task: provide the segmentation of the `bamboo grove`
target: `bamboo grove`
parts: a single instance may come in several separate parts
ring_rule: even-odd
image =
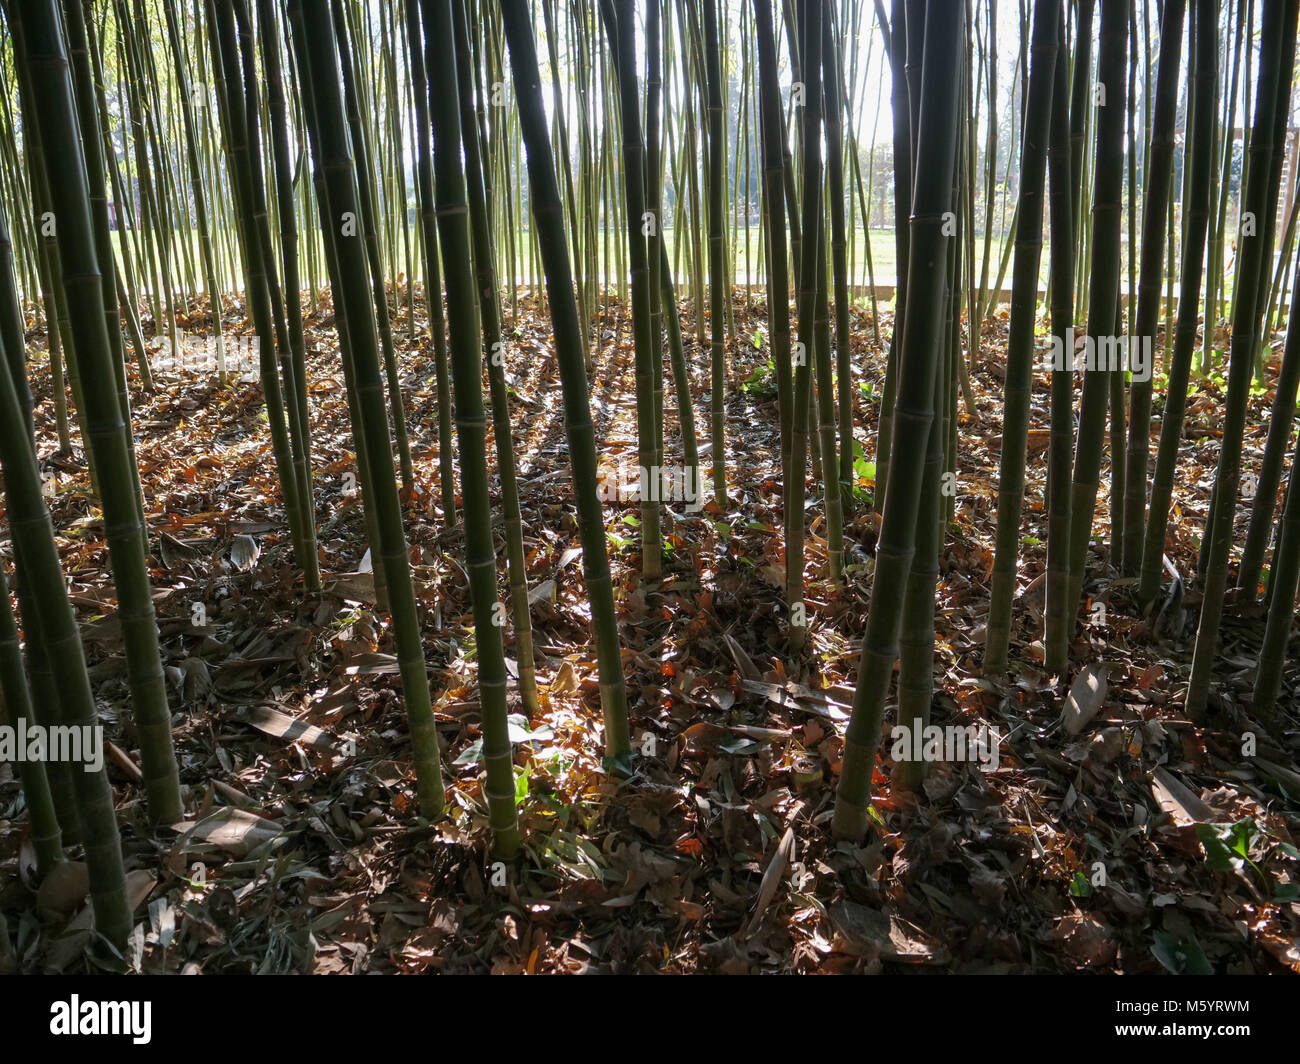
[[[389,625],[422,824],[445,815],[448,785],[408,526],[417,455],[436,452],[438,514],[468,583],[482,745],[482,801],[496,857],[521,854],[512,710],[533,716],[552,677],[539,663],[514,425],[526,416],[515,382],[534,371],[514,327],[529,300],[545,308],[563,401],[563,463],[587,602],[599,713],[588,737],[614,780],[637,773],[648,676],[626,645],[624,566],[650,600],[673,575],[680,529],[721,521],[759,494],[781,530],[774,654],[790,675],[816,684],[818,633],[852,594],[868,603],[827,833],[854,843],[867,836],[881,737],[889,721],[929,723],[936,692],[936,597],[961,512],[982,492],[997,524],[980,607],[983,679],[999,688],[1015,678],[1022,627],[1034,625],[1033,654],[1064,689],[1088,663],[1078,633],[1095,619],[1097,580],[1124,589],[1106,602],[1158,630],[1188,606],[1195,621],[1194,654],[1175,698],[1198,723],[1216,709],[1225,617],[1253,625],[1253,713],[1271,723],[1294,704],[1300,501],[1295,423],[1300,360],[1294,75],[1298,0],[966,0],[191,0],[5,0],[0,75],[0,431],[6,560],[0,575],[0,675],[6,724],[92,725],[97,704],[48,509],[47,465],[35,435],[33,373],[47,373],[60,462],[83,478],[107,548],[148,816],[158,833],[184,818],[188,783],[178,770],[154,604],[156,538],[136,459],[139,398],[155,388],[153,359],[186,350],[185,323],[204,313],[220,386],[233,385],[232,322],[255,342],[268,454],[297,596],[322,595],[325,472],[313,449],[313,375],[303,319],[329,307],[378,606]],[[20,773],[31,837],[42,870],[80,851],[104,948],[120,955],[133,924],[108,774],[28,760]],[[623,346],[633,367],[637,477],[631,548],[616,545],[595,396],[597,359]],[[1171,561],[1190,393],[1209,378],[1222,384],[1211,499],[1192,567]],[[970,375],[995,367],[1001,383],[996,481],[975,486],[961,429],[975,405]],[[727,414],[738,346],[761,347],[775,399],[773,433]],[[435,413],[416,418],[398,355],[419,349]],[[1025,545],[1046,543],[1041,610],[1026,613]],[[1244,450],[1253,393],[1273,394],[1263,455]],[[738,328],[738,308],[754,304],[766,324],[752,337]],[[1046,497],[1026,491],[1029,462],[1046,463]],[[920,789],[927,763],[909,761],[897,780]],[[762,484],[751,465],[757,447],[775,450]],[[1051,423],[1044,447],[1030,439],[1036,409]]]

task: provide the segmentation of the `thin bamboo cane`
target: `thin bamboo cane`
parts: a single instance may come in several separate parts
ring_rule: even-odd
[[[991,582],[984,664],[985,675],[1000,677],[1006,670],[1024,488],[1038,282],[1041,256],[1045,175],[1057,57],[1057,28],[1060,18],[1061,0],[1036,0],[1034,7],[1029,96],[1020,167],[1019,212],[1009,332],[999,468],[996,548]]]
[[[803,596],[805,520],[804,505],[807,490],[805,457],[809,446],[809,411],[812,400],[812,364],[816,347],[816,313],[819,242],[822,211],[821,93],[822,0],[803,0],[800,8],[801,38],[805,46],[802,111],[803,183],[801,260],[799,264],[798,319],[799,339],[794,358],[793,414],[786,530],[786,599],[790,615],[789,641],[791,654],[800,654],[806,638],[808,623]]]
[[[892,72],[891,104],[893,123],[895,246],[896,267],[893,328],[887,354],[885,382],[882,392],[876,450],[876,471],[874,507],[877,512],[883,511],[890,468],[893,431],[893,416],[898,384],[898,367],[903,340],[902,327],[906,317],[907,278],[909,271],[910,240],[906,221],[911,203],[911,168],[912,148],[909,91],[905,70],[907,43],[906,0],[893,0],[889,56]]]
[[[1045,584],[1045,666],[1051,674],[1063,676],[1068,668],[1068,647],[1074,604],[1069,598],[1070,475],[1073,440],[1074,282],[1074,212],[1069,127],[1068,76],[1069,57],[1064,29],[1060,24],[1057,37],[1058,54],[1055,69],[1048,152],[1050,179],[1050,298],[1051,340],[1064,357],[1051,369],[1048,486],[1047,574]]]
[[[651,299],[651,278],[646,247],[647,226],[657,226],[657,219],[646,217],[644,150],[641,131],[635,62],[635,39],[632,0],[601,0],[602,14],[610,42],[612,59],[618,86],[619,117],[622,130],[623,191],[626,210],[627,251],[630,268],[635,361],[638,456],[641,473],[640,505],[641,575],[647,583],[657,582],[661,577],[663,548],[659,522],[662,472],[656,462],[655,436],[657,431],[654,398],[654,362],[661,357],[652,347]],[[721,440],[714,440],[715,468]]]

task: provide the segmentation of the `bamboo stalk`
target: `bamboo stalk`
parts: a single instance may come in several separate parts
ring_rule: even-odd
[[[1012,603],[1020,536],[1019,532],[1024,492],[1030,397],[1033,369],[1038,280],[1041,256],[1045,175],[1057,56],[1057,28],[1060,18],[1060,0],[1035,0],[1028,105],[1022,145],[1017,234],[1005,382],[1002,437],[999,466],[996,548],[992,575],[984,664],[985,675],[1000,677],[1007,669]]]
[[[1238,495],[1242,446],[1250,384],[1259,337],[1262,306],[1257,290],[1266,271],[1270,235],[1266,224],[1252,236],[1243,230],[1247,243],[1243,258],[1239,290],[1235,294],[1226,406],[1212,505],[1203,540],[1208,543],[1203,598],[1186,701],[1187,712],[1195,720],[1204,720],[1227,583],[1227,560],[1233,537],[1232,522]],[[1289,105],[1296,45],[1297,0],[1282,0],[1265,6],[1256,110],[1251,139],[1253,157],[1242,205],[1258,219],[1276,211],[1276,188],[1268,162],[1275,146],[1276,112]]]
[[[564,214],[548,131],[532,27],[522,4],[504,0],[500,8],[509,51],[523,141],[526,147],[532,214],[538,230],[564,398],[565,420],[583,553],[583,569],[591,605],[605,728],[605,751],[609,767],[630,768],[631,747],[627,718],[627,700],[598,489],[594,431],[590,411],[576,299],[564,233]]]
[[[901,606],[918,539],[917,534],[929,434],[935,415],[934,403],[948,242],[944,215],[951,207],[958,113],[957,72],[962,41],[961,20],[953,19],[938,0],[929,3],[924,26],[925,77],[921,79],[918,103],[917,151],[910,226],[909,289],[893,431],[893,459],[876,558],[876,566],[851,718],[845,738],[844,757],[831,827],[836,838],[859,839],[867,827],[871,777],[891,675],[898,656]]]
[[[80,309],[71,324],[86,386],[84,394],[89,447],[94,450],[128,672],[128,683],[139,736],[150,818],[157,824],[171,824],[181,817],[182,805],[146,557],[147,544],[139,498],[139,483],[104,311],[104,291],[90,209],[89,188],[68,61],[62,39],[59,13],[50,0],[24,6],[10,25],[19,27],[16,52],[31,74],[34,114],[42,124],[46,153],[62,162],[49,170],[50,202],[57,218],[56,232],[67,298]]]
[[[350,156],[336,56],[334,34],[326,0],[291,0],[287,11],[295,33],[301,35],[308,68],[300,72],[305,91],[313,98],[313,149],[323,176],[326,199],[320,210],[321,227],[338,227],[326,240],[335,246],[339,286],[336,296],[346,307],[346,340],[353,366],[359,423],[354,429],[366,438],[368,505],[373,504],[379,535],[378,566],[384,568],[409,728],[411,732],[421,815],[431,820],[441,815],[444,805],[439,749],[395,475],[376,332],[374,307],[369,287],[367,258],[357,227],[360,208],[355,166]]]

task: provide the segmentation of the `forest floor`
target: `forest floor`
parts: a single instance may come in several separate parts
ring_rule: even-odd
[[[599,700],[550,323],[527,299],[508,326],[513,415],[541,694],[539,713],[514,721],[524,856],[511,866],[493,862],[480,780],[476,663],[460,526],[446,529],[439,502],[433,357],[398,334],[417,484],[403,499],[448,779],[448,817],[420,822],[389,625],[374,609],[342,377],[328,303],[308,321],[314,481],[325,592],[309,598],[296,579],[257,380],[217,388],[214,375],[160,376],[154,393],[132,389],[157,607],[188,819],[159,831],[146,824],[103,526],[78,453],[58,455],[47,368],[35,372],[39,454],[100,708],[139,925],[127,961],[143,972],[1022,972],[1300,972],[1298,656],[1294,639],[1279,720],[1270,727],[1252,716],[1249,698],[1263,610],[1248,605],[1226,613],[1211,719],[1197,728],[1181,712],[1198,602],[1192,577],[1216,462],[1222,380],[1194,381],[1167,547],[1190,589],[1158,636],[1097,543],[1069,677],[1047,676],[1040,663],[1047,425],[1045,375],[1036,373],[1009,680],[994,683],[980,669],[995,523],[1005,318],[988,325],[971,376],[974,410],[961,409],[954,521],[946,534],[938,588],[934,723],[997,728],[997,761],[934,764],[919,794],[894,785],[888,738],[877,761],[870,835],[859,846],[831,840],[829,822],[870,587],[877,519],[868,503],[872,467],[865,463],[846,528],[849,569],[842,588],[827,583],[820,499],[808,497],[808,646],[797,660],[787,654],[775,389],[764,344],[763,304],[737,292],[727,391],[729,510],[667,503],[665,580],[653,590],[640,586],[636,502],[605,505],[636,753],[636,773],[624,781],[603,773]],[[84,866],[73,862],[39,882],[13,766],[0,765],[0,891],[26,970],[84,970],[88,940]],[[602,330],[592,389],[602,467],[635,466],[635,404],[628,324],[619,314]],[[856,439],[872,457],[884,361],[866,312],[855,308]],[[1060,723],[1070,682],[1082,672],[1096,680],[1092,723],[1073,736]],[[1258,468],[1272,387],[1253,395],[1245,469]],[[707,359],[695,353],[694,402],[707,467]],[[668,462],[681,461],[670,375],[665,378]],[[1097,528],[1106,529],[1108,474],[1104,469]],[[210,319],[198,313],[184,327],[200,335]]]

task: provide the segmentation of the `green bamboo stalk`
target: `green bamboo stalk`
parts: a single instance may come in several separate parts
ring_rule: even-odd
[[[334,245],[340,285],[335,297],[345,305],[347,318],[346,341],[350,349],[360,424],[353,427],[366,438],[367,485],[379,528],[377,569],[384,568],[415,763],[420,813],[431,820],[441,815],[444,806],[443,783],[439,760],[439,748],[396,481],[391,458],[391,445],[366,255],[357,227],[360,209],[355,166],[351,159],[328,0],[289,0],[288,13],[295,35],[301,35],[307,70],[299,70],[304,92],[312,97],[313,146],[324,181],[326,197],[319,213],[322,227],[338,227],[326,240]]]
[[[489,384],[492,419],[506,534],[508,570],[521,699],[529,716],[537,713],[538,701],[520,506],[505,369],[506,347],[502,337],[499,293],[479,142],[474,127],[468,28],[465,24],[464,0],[457,0],[453,12],[455,23],[461,128],[464,141],[465,172],[473,250],[473,265]]]
[[[25,360],[24,323],[13,264],[13,246],[4,216],[0,210],[0,351],[4,357],[4,368],[13,384],[22,424],[34,449],[33,399],[27,379]],[[20,578],[16,588],[25,626],[27,662],[37,723],[49,723],[57,713],[58,703],[44,649],[44,642],[31,589]],[[64,844],[70,845],[80,841],[81,831],[70,765],[50,762],[46,767],[46,774]],[[21,575],[20,548],[15,542],[16,574]]]
[[[1253,500],[1251,520],[1243,547],[1237,586],[1250,599],[1257,595],[1263,561],[1272,527],[1277,493],[1281,478],[1285,450],[1291,433],[1300,378],[1300,345],[1291,342],[1296,296],[1294,291],[1291,298],[1292,310],[1288,320],[1287,337],[1270,412],[1268,433]]]
[[[803,78],[802,137],[803,190],[801,260],[799,264],[798,317],[799,341],[794,360],[793,414],[786,533],[786,599],[790,615],[789,643],[792,655],[800,654],[807,635],[807,619],[803,596],[806,479],[805,460],[809,445],[809,420],[812,397],[812,363],[816,349],[816,309],[820,227],[822,214],[821,93],[822,3],[818,0],[808,0],[800,7],[801,39],[805,46]]]
[[[570,259],[565,239],[563,208],[549,136],[532,27],[524,5],[507,0],[499,6],[509,50],[522,138],[526,147],[531,209],[539,237],[564,399],[565,420],[583,553],[583,568],[591,606],[605,726],[605,754],[611,767],[630,768],[631,747],[627,719],[627,701],[598,487],[594,429],[591,417]]]
[[[515,780],[506,704],[506,674],[496,587],[497,568],[491,530],[491,516],[485,455],[487,419],[482,401],[478,310],[473,283],[467,197],[459,150],[462,140],[473,145],[473,129],[462,131],[455,53],[428,67],[430,106],[434,136],[434,159],[439,235],[446,268],[448,325],[462,489],[467,564],[474,618],[485,769],[484,790],[497,853],[511,858],[519,849],[520,837],[515,804]],[[422,13],[427,41],[453,41],[452,0],[423,0]]]
[[[157,328],[161,332],[164,326],[174,349],[179,349],[179,330],[176,323],[171,270],[169,259],[169,226],[164,217],[155,167],[149,161],[151,127],[146,118],[153,113],[142,98],[147,79],[142,71],[134,24],[125,0],[116,0],[117,22],[121,55],[128,77],[124,80],[133,133],[132,142],[141,201],[141,218],[144,242],[150,265],[151,288],[156,275],[158,282],[155,299]],[[161,309],[161,317],[157,316],[157,308]]]
[[[336,25],[335,36],[339,50],[347,118],[351,139],[361,213],[359,217],[369,267],[391,415],[404,488],[409,493],[414,487],[414,474],[405,417],[405,405],[397,367],[379,239],[381,219],[386,215],[376,208],[375,178],[370,159],[370,149],[360,108],[357,75],[347,34],[341,0],[334,0],[330,8]]]
[[[85,729],[96,727],[96,709],[86,669],[77,621],[67,596],[53,529],[42,495],[39,470],[19,388],[11,371],[10,337],[0,331],[4,371],[0,373],[0,465],[3,469],[8,524],[21,567],[17,582],[31,589],[22,616],[29,636],[39,631],[42,657],[50,662],[55,694],[41,709],[46,722]],[[120,957],[132,925],[120,842],[106,766],[87,772],[88,765],[67,765],[76,797],[77,822],[61,822],[66,842],[78,837],[83,841],[96,931]],[[51,1],[5,7],[11,33],[17,25],[16,50],[32,68],[33,81],[40,90],[48,135],[60,147],[78,135],[67,65],[58,31],[59,14]],[[78,227],[68,218],[66,227],[79,235],[82,249],[94,257],[88,217]],[[83,187],[82,210],[85,214],[84,177],[79,155],[69,158],[66,170],[78,171]],[[99,290],[99,276],[92,272],[85,286],[96,294]],[[103,316],[88,312],[83,319],[102,329]],[[105,466],[106,479],[112,484],[119,466]],[[117,407],[116,395],[110,392],[100,398]],[[122,493],[115,490],[111,497],[116,501]]]
[[[928,441],[933,420],[947,257],[946,213],[951,207],[958,113],[957,73],[960,69],[961,23],[937,0],[931,0],[924,21],[924,74],[919,84],[917,146],[910,228],[908,297],[899,370],[898,398],[894,416],[893,467],[887,490],[866,629],[864,633],[852,716],[846,733],[843,763],[831,829],[838,839],[859,839],[866,829],[872,769],[879,740],[885,700],[898,651],[903,597],[916,547]]]
[[[995,300],[990,296],[988,283],[992,248],[994,203],[997,186],[996,178],[998,134],[997,81],[998,54],[997,49],[997,0],[988,0],[986,11],[987,39],[987,60],[985,64],[989,103],[984,178],[985,190],[984,235],[978,307],[991,306]],[[981,325],[979,313],[971,316],[972,336]],[[1026,116],[1032,103],[1032,94],[1026,107]],[[1021,146],[1022,158],[1024,149],[1022,140]],[[1032,66],[1029,76],[1032,82]]]
[[[104,151],[117,218],[121,264],[119,283],[125,291],[127,298],[118,297],[118,302],[125,312],[143,384],[147,378],[148,360],[138,313],[139,302],[134,260],[128,230],[134,231],[134,212],[123,191],[123,182],[111,132],[111,121],[107,100],[100,38],[93,19],[86,19],[85,24],[88,51],[92,63],[97,112],[100,126],[100,136]],[[224,365],[224,351],[218,338],[218,360]]]
[[[1156,465],[1152,478],[1138,589],[1138,601],[1149,604],[1157,594],[1162,568],[1173,481],[1182,434],[1192,356],[1196,344],[1197,300],[1180,297],[1172,349],[1165,359],[1167,384]],[[1191,125],[1189,140],[1189,189],[1185,210],[1188,223],[1179,272],[1184,290],[1198,287],[1205,259],[1210,210],[1210,181],[1216,155],[1213,142],[1213,90],[1217,77],[1217,27],[1208,24],[1218,18],[1213,0],[1195,0],[1194,23],[1197,34],[1197,48],[1193,62]]]
[[[33,90],[33,120],[41,122],[46,154],[61,164],[48,170],[51,206],[57,219],[56,233],[63,272],[63,285],[71,304],[80,309],[70,322],[86,387],[84,393],[89,447],[94,450],[128,672],[128,680],[139,738],[149,815],[156,824],[174,823],[183,813],[146,556],[147,542],[139,501],[139,484],[104,312],[104,293],[90,208],[89,189],[71,77],[57,10],[51,0],[23,7],[15,22],[20,27],[16,42],[20,60],[28,68]]]
[[[1265,202],[1271,207],[1263,220],[1261,274],[1257,295],[1258,313],[1264,321],[1257,335],[1254,359],[1255,381],[1263,382],[1265,375],[1265,355],[1268,344],[1268,312],[1275,253],[1274,249],[1282,172],[1291,112],[1291,68],[1285,68],[1283,75],[1285,82],[1278,90],[1286,94],[1276,105],[1273,122],[1272,145],[1268,159],[1269,184]]]
[[[831,16],[823,22],[823,50],[825,101],[825,119],[831,224],[831,252],[834,278],[837,404],[839,459],[837,492],[841,495],[847,494],[853,482],[853,405],[852,352],[849,305],[850,301],[846,239],[844,172],[844,137],[839,50]],[[833,579],[838,579],[843,543],[838,529],[831,529],[828,504],[828,531],[835,537],[829,545],[835,560],[832,566]],[[834,6],[830,4],[827,12],[833,16]],[[837,478],[827,475],[828,484]]]
[[[923,470],[916,533],[916,546],[906,579],[899,639],[898,722],[921,736],[929,723],[934,691],[935,592],[939,569],[943,497],[940,492],[940,481],[944,459],[942,419],[936,417],[931,420]],[[927,762],[908,758],[899,763],[898,784],[908,790],[917,790],[927,774]],[[936,376],[934,401],[937,407],[942,402],[943,378]]]
[[[445,521],[449,527],[456,521],[451,399],[440,264],[436,235],[436,211],[433,194],[427,88],[423,51],[418,42],[418,0],[406,0],[410,68],[414,97],[416,144],[415,168],[424,259],[424,284],[426,308],[434,349],[434,367],[438,417],[437,422],[439,482]]]
[[[645,215],[642,228],[649,228],[647,239],[650,361],[652,373],[651,388],[651,408],[653,416],[651,431],[652,468],[659,471],[654,482],[662,486],[664,459],[663,360],[663,302],[661,296],[663,281],[663,180],[661,115],[662,79],[661,35],[662,23],[660,0],[646,0],[645,27],[646,51],[645,106]]]
[[[622,132],[623,187],[626,210],[627,251],[630,268],[635,361],[638,456],[642,481],[640,495],[641,575],[648,584],[661,578],[663,550],[659,516],[662,472],[656,461],[655,437],[657,432],[654,399],[654,362],[661,357],[652,346],[651,291],[646,236],[646,225],[658,226],[657,219],[646,219],[644,148],[641,132],[640,107],[635,64],[635,35],[631,0],[601,0],[601,10],[609,39],[618,91],[619,116]],[[715,466],[719,440],[715,442]]]
[[[36,249],[36,262],[47,334],[50,338],[52,369],[55,349],[59,349],[66,359],[67,379],[85,452],[92,493],[98,498],[98,479],[93,449],[89,445],[89,425],[82,393],[81,376],[72,331],[67,295],[61,282],[62,268],[55,232],[50,223],[57,220],[50,202],[47,155],[42,128],[38,123],[31,123],[23,129],[30,194],[30,208],[38,223],[33,241]],[[34,93],[29,72],[20,63],[16,72],[22,111],[31,112]]]
[[[1266,269],[1269,252],[1267,225],[1252,236],[1243,230],[1243,259],[1239,289],[1234,295],[1234,312],[1223,432],[1215,480],[1216,493],[1203,538],[1208,542],[1204,592],[1186,701],[1187,712],[1196,721],[1203,720],[1210,693],[1210,684],[1226,587],[1228,555],[1233,540],[1232,518],[1236,507],[1249,388],[1260,331],[1261,302],[1256,290]],[[1276,187],[1268,164],[1275,145],[1277,109],[1289,107],[1295,53],[1298,0],[1281,0],[1264,6],[1257,100],[1251,143],[1252,158],[1243,206],[1258,219],[1276,211]]]
[[[52,664],[57,697],[50,706],[49,723],[86,729],[95,727],[96,713],[75,617],[64,588],[64,580],[50,520],[43,501],[35,455],[21,417],[19,402],[9,373],[0,373],[0,463],[3,467],[10,528],[23,569],[18,579],[31,585],[45,652]],[[120,956],[132,926],[121,849],[106,766],[92,772],[84,765],[70,765],[69,771],[75,791],[96,930]],[[27,30],[34,50],[42,39],[35,25]],[[19,17],[36,21],[30,9]],[[23,616],[30,632],[32,617]]]
[[[69,56],[88,179],[88,200],[94,232],[97,259],[102,271],[102,303],[115,389],[124,422],[129,426],[131,411],[127,388],[124,345],[117,299],[118,284],[109,228],[102,148],[88,53],[89,46],[82,8],[75,0],[65,0],[65,19]],[[143,528],[144,502],[138,474],[133,474],[137,511]],[[133,435],[127,431],[128,456],[133,470],[137,468]],[[145,360],[141,362],[142,388],[151,388],[152,382]]]
[[[1274,718],[1276,702],[1280,692],[1288,642],[1294,621],[1297,585],[1300,581],[1300,483],[1300,442],[1298,438],[1292,462],[1285,502],[1280,521],[1280,538],[1274,553],[1269,585],[1272,597],[1260,650],[1253,694],[1253,709],[1267,720]],[[1300,301],[1292,300],[1286,346],[1300,343]]]
[[[281,367],[286,380],[286,401],[290,408],[290,433],[298,483],[302,556],[298,562],[303,567],[305,588],[310,595],[320,591],[320,581],[311,470],[310,424],[307,390],[305,337],[302,319],[297,230],[293,207],[293,176],[288,144],[287,111],[281,74],[280,43],[272,0],[258,0],[259,26],[269,113],[270,139],[275,177],[275,199],[279,212],[284,303],[287,314],[287,345],[281,345]],[[268,270],[272,264],[271,255],[267,255]]]
[[[660,241],[659,247],[660,265],[660,298],[663,308],[678,415],[685,467],[683,491],[688,502],[697,502],[701,488],[701,476],[697,434],[692,397],[671,266],[667,253],[666,242]]]
[[[1096,0],[1077,0],[1076,7],[1075,49],[1072,67],[1070,115],[1071,179],[1072,202],[1075,210],[1074,243],[1077,247],[1082,238],[1083,182],[1086,153],[1086,129],[1093,96],[1091,79],[1092,45],[1092,26]],[[1083,271],[1081,267],[1077,272],[1081,282]]]
[[[908,41],[904,0],[893,0],[889,56],[892,72],[891,106],[893,121],[894,197],[896,274],[895,278],[894,319],[886,365],[886,374],[882,394],[877,434],[874,509],[878,512],[883,510],[890,468],[893,431],[893,412],[897,397],[898,367],[903,341],[902,325],[905,320],[910,247],[907,219],[912,197],[912,139],[911,135],[909,89],[905,68]]]
[[[711,410],[711,447],[713,501],[724,514],[729,507],[726,482],[725,395],[725,370],[726,358],[724,326],[728,312],[731,291],[727,269],[724,224],[726,125],[722,99],[723,84],[718,23],[717,0],[702,0],[704,29],[705,79],[707,92],[708,146],[707,184],[708,190],[710,324]]]
[[[984,674],[1000,678],[1007,668],[1012,603],[1020,536],[1019,532],[1024,494],[1030,395],[1032,381],[1038,281],[1041,257],[1045,173],[1057,55],[1057,28],[1061,13],[1060,0],[1035,0],[1028,105],[1022,145],[1016,248],[1008,339],[1001,450],[1000,448],[995,559],[992,574],[984,663]]]
[[[1097,495],[1106,424],[1110,375],[1102,354],[1113,356],[1118,349],[1114,343],[1114,320],[1119,295],[1123,133],[1124,115],[1120,99],[1114,98],[1123,91],[1128,31],[1127,0],[1101,0],[1098,86],[1107,95],[1105,106],[1098,106],[1091,232],[1091,276],[1088,288],[1087,335],[1098,357],[1084,372],[1071,491],[1070,572],[1070,609],[1077,612],[1082,593]]]
[[[221,290],[217,279],[204,182],[204,173],[200,159],[198,135],[195,126],[194,112],[206,107],[208,96],[206,88],[191,83],[182,50],[181,37],[175,11],[172,5],[163,3],[163,7],[176,78],[183,100],[181,109],[190,177],[206,286],[212,317],[212,325],[219,383],[223,386],[227,383],[221,315]]]
[[[783,161],[785,141],[782,119],[776,48],[770,0],[754,0],[760,87],[760,107],[763,132],[762,145],[765,208],[769,235],[768,254],[768,313],[771,336],[771,347],[778,387],[782,478],[783,490],[788,494],[793,412],[787,235]],[[788,526],[795,516],[788,508],[783,517]]]
[[[1073,443],[1074,279],[1074,212],[1069,132],[1068,75],[1069,58],[1063,23],[1058,26],[1058,52],[1055,70],[1048,152],[1050,179],[1050,266],[1049,270],[1051,339],[1063,356],[1061,362],[1052,367],[1050,378],[1050,425],[1049,432],[1047,572],[1045,584],[1045,665],[1049,673],[1062,677],[1068,669],[1068,647],[1074,604],[1070,599],[1070,497],[1069,484]]]
[[[1185,5],[1184,0],[1168,0],[1163,9],[1160,33],[1160,51],[1151,139],[1146,162],[1146,186],[1143,198],[1143,221],[1140,281],[1131,338],[1142,344],[1150,337],[1152,352],[1159,315],[1160,292],[1164,265],[1165,232],[1173,161],[1177,95]],[[1132,385],[1124,508],[1124,528],[1121,572],[1133,576],[1139,567],[1144,536],[1154,364],[1142,380],[1135,375]]]
[[[843,555],[842,512],[842,495],[838,477],[838,466],[836,452],[836,404],[832,376],[832,357],[829,320],[829,288],[827,274],[827,241],[824,217],[818,227],[816,274],[817,284],[814,308],[814,326],[817,380],[815,406],[818,422],[818,437],[822,459],[822,478],[827,540],[827,578],[833,585],[841,580]]]
[[[1229,191],[1235,141],[1235,121],[1238,79],[1241,68],[1241,54],[1249,0],[1237,0],[1232,67],[1228,89],[1225,98],[1225,113],[1222,124],[1221,163],[1213,169],[1212,178],[1211,203],[1218,202],[1216,220],[1210,231],[1206,286],[1207,306],[1199,369],[1204,373],[1209,370],[1216,326],[1220,319],[1219,309],[1223,290],[1223,253]]]
[[[19,634],[10,603],[8,583],[0,565],[0,691],[3,695],[3,703],[0,707],[0,723],[21,731],[27,722],[34,725],[38,723],[32,708],[31,697],[19,644]],[[52,792],[44,763],[24,757],[19,760],[18,769],[31,823],[31,839],[36,854],[38,873],[43,876],[54,863],[63,859],[62,838]]]
[[[277,388],[281,399],[294,484],[291,497],[290,527],[296,555],[309,591],[319,588],[314,506],[311,493],[306,397],[298,398],[299,381],[276,262],[263,168],[271,162],[263,157],[260,126],[263,119],[251,19],[246,0],[232,0],[237,46],[231,44],[227,54],[245,95],[241,135],[246,146],[244,156],[247,203],[251,206],[250,234],[264,288],[264,314],[269,310],[271,326],[268,336],[273,336],[279,369]],[[277,75],[273,92],[279,87]],[[301,386],[305,388],[305,369]]]
[[[336,298],[333,304],[349,410],[349,423],[352,428],[358,486],[363,502],[363,519],[366,529],[367,542],[373,552],[381,543],[378,510],[374,500],[376,490],[371,487],[369,452],[358,393],[357,379],[348,327],[346,301]],[[320,232],[327,277],[332,293],[341,291],[343,287],[333,226],[323,223],[319,209],[314,214]],[[390,613],[385,566],[381,563],[371,564],[376,608],[383,614]],[[323,205],[327,200],[327,190],[318,155],[312,152],[312,179],[316,204]],[[290,36],[297,70],[305,71],[309,65],[301,32]],[[309,92],[304,94],[303,105],[309,137],[313,137],[316,124],[314,100]]]
[[[251,55],[240,55],[235,0],[208,0],[209,42],[214,70],[222,72],[216,88],[236,200],[240,242],[246,275],[246,296],[258,340],[261,379],[276,468],[279,472],[292,544],[300,565],[306,566],[301,466],[286,419],[286,389],[292,385],[292,374],[286,370],[283,390],[277,359],[277,352],[288,366],[289,352],[273,259],[254,130],[249,126],[257,120],[256,87],[250,66]]]

